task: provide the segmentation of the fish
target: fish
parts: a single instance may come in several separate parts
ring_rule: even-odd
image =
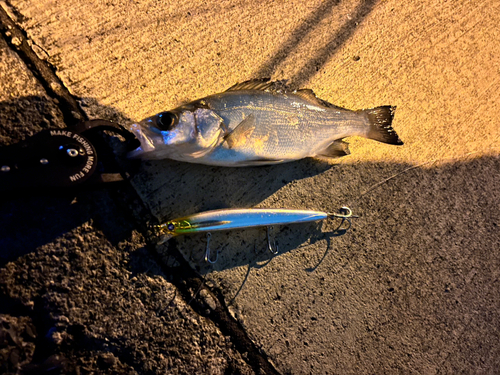
[[[393,145],[402,145],[403,143],[392,126],[396,106],[386,106],[354,111],[339,107],[317,97],[311,89],[292,90],[285,81],[271,81],[266,78],[237,83],[224,92],[208,96],[147,118],[128,128],[139,139],[141,146],[129,153],[129,157],[149,160],[166,159],[224,167],[239,167],[275,164],[294,161],[308,157],[325,158],[336,158],[351,154],[347,144],[343,139],[352,136],[359,136]]]
[[[346,230],[350,228],[350,218],[357,218],[348,207],[342,207],[338,213],[331,213],[319,211],[307,210],[283,209],[259,209],[255,208],[239,209],[223,209],[207,211],[186,216],[168,221],[158,225],[153,226],[153,230],[160,239],[157,244],[161,244],[178,235],[207,232],[207,248],[205,258],[206,262],[215,263],[211,259],[208,244],[211,232],[238,229],[258,227],[267,227],[268,231],[268,244],[269,250],[275,254],[277,253],[277,247],[271,245],[269,235],[269,228],[276,225],[283,225],[310,222],[323,220],[331,218],[340,218],[349,222],[349,226]]]

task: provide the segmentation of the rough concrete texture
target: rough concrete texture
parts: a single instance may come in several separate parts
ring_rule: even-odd
[[[333,164],[310,160],[262,168],[226,169],[164,161],[143,163],[142,170],[131,182],[155,218],[162,219],[220,207],[271,207],[334,210],[345,204],[361,216],[343,236],[333,230],[338,223],[281,227],[276,236],[281,254],[271,259],[265,251],[265,232],[257,230],[213,234],[210,246],[221,251],[219,262],[210,268],[203,264],[204,236],[182,237],[157,249],[166,257],[176,249],[218,290],[250,337],[283,373],[495,373],[500,365],[499,299],[500,247],[499,223],[500,111],[499,3],[493,0],[460,2],[429,0],[410,5],[395,1],[325,1],[249,2],[223,1],[131,2],[49,1],[25,2],[16,0],[11,3],[25,18],[18,20],[31,38],[43,49],[66,86],[79,98],[89,116],[133,122],[181,103],[223,90],[237,82],[267,76],[290,79],[292,85],[311,88],[323,99],[352,110],[386,104],[398,105],[394,126],[406,145],[399,148],[357,138],[350,139],[351,155]]]
[[[232,347],[231,341],[219,333],[216,327],[194,313],[182,299],[175,288],[148,257],[148,253],[139,247],[141,240],[133,237],[114,246],[92,223],[85,223],[19,260],[9,264],[2,270],[1,279],[3,292],[7,295],[2,301],[18,301],[23,313],[19,319],[32,315],[37,329],[31,336],[9,332],[17,328],[19,324],[5,324],[11,317],[2,318],[3,327],[15,344],[9,354],[4,356],[3,371],[14,371],[18,365],[28,364],[22,370],[39,373],[48,366],[55,366],[58,372],[71,373],[84,372],[143,373],[223,373],[227,370],[251,373],[250,368]],[[22,349],[27,358],[18,355],[19,361],[13,360]],[[26,347],[15,341],[27,341],[29,352]],[[24,336],[28,339],[15,339]]]

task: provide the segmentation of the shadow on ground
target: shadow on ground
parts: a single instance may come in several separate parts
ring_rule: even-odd
[[[482,312],[468,322],[490,343],[495,342],[495,333],[488,333],[482,313],[495,314],[499,311],[497,291],[490,287],[498,281],[499,257],[500,186],[497,175],[500,159],[496,156],[485,156],[480,158],[439,164],[430,168],[414,168],[362,195],[369,187],[410,166],[405,164],[365,163],[332,166],[312,160],[261,168],[224,169],[166,161],[161,163],[167,172],[145,175],[148,166],[133,180],[144,200],[157,216],[190,213],[198,209],[254,206],[269,198],[275,205],[288,196],[299,204],[314,198],[315,208],[332,209],[332,202],[339,200],[361,216],[345,235],[337,236],[334,223],[283,226],[275,234],[280,250],[278,258],[301,252],[301,257],[291,257],[290,267],[298,267],[306,276],[318,271],[326,275],[335,274],[340,286],[346,281],[342,270],[348,269],[368,279],[375,279],[393,297],[402,321],[411,321],[414,313],[404,302],[398,302],[397,296],[431,294],[440,289],[455,299],[443,303],[441,297],[429,298],[420,313],[434,317],[439,303],[440,319],[446,322],[453,321],[457,309]],[[159,329],[166,323],[154,320],[170,314],[176,291],[164,283],[165,276],[143,250],[127,250],[133,224],[128,207],[120,206],[120,188],[104,187],[96,190],[64,195],[44,195],[6,196],[0,206],[2,220],[1,247],[3,262],[12,261],[0,271],[3,313],[13,312],[5,303],[22,305],[19,315],[39,316],[37,346],[49,348],[34,356],[40,362],[56,350],[72,358],[84,358],[87,349],[99,354],[104,367],[109,359],[113,364],[143,370],[146,363],[141,356],[155,350],[154,346],[169,346],[168,354],[180,363],[188,363],[189,359],[175,351],[175,337],[164,335],[160,338],[150,329],[137,323],[147,321]],[[245,293],[245,281],[254,280],[258,268],[275,266],[266,251],[265,230],[251,230],[213,234],[212,249],[220,249],[219,262],[208,268],[202,261],[205,249],[203,236],[181,236],[172,244],[202,275],[244,266],[247,272],[238,284],[221,286],[229,302]],[[467,347],[455,341],[450,360],[456,357],[487,356],[494,347],[469,335]],[[132,324],[112,324],[118,315],[130,320],[130,310],[138,310],[137,299],[146,307]],[[151,347],[138,348],[134,338],[144,336]],[[394,356],[380,346],[379,357]],[[163,361],[148,360],[147,365],[161,366]],[[216,349],[223,353],[226,347],[221,343]],[[107,322],[104,332],[97,321]],[[182,309],[174,311],[173,316],[182,315]],[[412,331],[407,334],[413,338],[419,335]],[[476,297],[469,294],[472,287]]]
[[[21,256],[29,253],[89,221],[103,231],[108,239],[115,244],[129,237],[132,225],[128,208],[116,204],[116,200],[110,199],[111,194],[117,196],[123,193],[119,184],[88,188],[63,190],[51,189],[28,188],[24,190],[3,190],[0,202],[0,266]],[[14,144],[42,130],[57,128],[61,125],[53,103],[44,97],[28,96],[0,102],[1,118],[0,136],[2,145]]]
[[[342,45],[346,43],[366,17],[369,15],[377,3],[377,0],[362,0],[350,14],[346,21],[342,24],[340,28],[331,34],[324,44],[306,61],[295,76],[290,77],[290,83],[295,87],[299,87],[306,82],[318,72],[335,54]],[[342,2],[339,0],[329,0],[323,2],[317,9],[310,13],[307,17],[288,37],[271,59],[259,68],[255,74],[255,77],[264,77],[273,75],[279,67],[287,58],[292,53],[301,45],[306,38],[322,20],[326,19],[334,14],[336,7]]]
[[[203,165],[183,163],[168,160],[160,161],[144,161],[142,169],[132,181],[141,196],[153,213],[160,221],[206,210],[233,207],[246,208],[255,206],[291,182],[311,177],[322,173],[334,167],[328,163],[312,159],[305,159],[299,161],[271,166],[235,168],[212,167]]]
[[[377,302],[385,314],[390,305],[401,322],[414,321],[416,312],[434,331],[432,346],[446,345],[452,353],[443,364],[449,370],[466,358],[488,358],[496,344],[496,333],[488,331],[488,320],[497,321],[499,308],[498,289],[491,288],[498,280],[499,259],[500,185],[495,174],[500,169],[500,158],[493,156],[441,165],[431,168],[417,168],[402,174],[362,196],[361,192],[380,181],[388,171],[405,170],[408,166],[383,163],[363,163],[356,165],[340,165],[324,172],[340,176],[336,189],[343,189],[358,182],[359,188],[343,194],[345,201],[361,217],[354,222],[351,230],[342,236],[332,235],[333,223],[325,224],[322,233],[319,225],[284,226],[277,235],[281,258],[291,252],[303,253],[300,257],[290,258],[290,267],[300,267],[305,276],[319,270],[323,276],[336,275],[336,289],[351,281],[347,277],[353,273],[364,280],[374,280],[387,295]],[[105,236],[95,234],[88,228],[76,232],[82,242],[73,242],[71,235],[55,239],[56,246],[47,246],[32,254],[19,258],[2,270],[0,280],[13,300],[19,298],[26,307],[34,299],[36,311],[44,312],[46,332],[40,332],[40,346],[50,337],[50,347],[83,359],[87,350],[98,353],[105,366],[111,354],[112,366],[130,366],[142,371],[146,365],[141,356],[166,345],[168,354],[181,363],[189,359],[175,351],[175,336],[157,335],[151,326],[160,327],[165,324],[163,316],[183,316],[173,304],[175,292],[162,283],[165,275],[152,263],[145,262],[146,252],[131,253],[125,248],[113,250]],[[242,266],[247,267],[247,273],[238,285],[224,285],[224,294],[230,302],[246,291],[245,281],[256,279],[259,268],[270,266],[268,254],[254,254],[255,241],[265,246],[264,232],[250,230],[235,234],[218,233],[212,244],[221,250],[219,262],[215,266],[205,267],[201,261],[204,248],[203,240],[195,236],[179,238],[176,247],[198,263],[200,272],[207,273]],[[441,328],[444,323],[453,325],[466,336],[467,345],[462,346],[459,341],[453,341],[451,347],[446,331]],[[379,358],[393,358],[394,352],[375,339],[366,344],[372,345]],[[142,312],[136,317],[149,323],[113,324],[123,319],[132,322],[130,312],[138,309]],[[414,357],[427,356],[416,346],[409,349],[393,343],[398,351],[408,351]],[[407,340],[429,340],[415,331],[407,331]],[[106,225],[117,226],[121,221],[114,206],[115,217],[107,219]],[[463,330],[466,324],[472,326],[485,340],[478,341],[478,336]],[[133,337],[147,337],[148,346],[138,347]],[[277,298],[289,289],[280,282],[268,288],[283,288]],[[66,321],[57,322],[46,314],[50,311],[57,317],[68,317]],[[131,279],[120,268],[134,269],[135,278]],[[148,366],[160,364],[149,354]],[[408,299],[418,299],[418,309],[413,308]],[[105,322],[106,333],[102,334],[98,320]],[[388,325],[384,330],[384,335],[395,334]],[[332,200],[326,189],[324,205]],[[61,347],[55,333],[65,338]]]
[[[335,230],[341,221],[283,226],[274,234],[282,257],[286,252],[302,252],[310,260],[307,269],[315,270],[325,253],[330,251],[332,257],[342,257],[337,250],[339,246],[354,256],[358,253],[381,252],[391,257],[401,254],[410,253],[418,254],[426,259],[439,257],[451,247],[455,251],[476,254],[487,251],[496,252],[495,248],[500,241],[496,229],[500,222],[500,190],[495,171],[500,167],[499,157],[489,156],[476,159],[447,163],[431,168],[415,168],[401,174],[363,195],[364,191],[393,174],[393,171],[404,171],[411,166],[380,163],[365,163],[354,165],[339,165],[325,172],[329,175],[345,176],[335,184],[335,191],[342,191],[343,202],[361,217],[353,220],[351,229],[347,233]],[[210,242],[212,251],[219,250],[219,261],[214,265],[206,265],[203,260],[206,240],[204,234],[177,236],[175,245],[198,270],[204,273],[264,262],[272,257],[267,248],[266,233],[264,229],[243,230],[213,233]],[[326,190],[324,202],[328,202],[328,194],[336,194]]]

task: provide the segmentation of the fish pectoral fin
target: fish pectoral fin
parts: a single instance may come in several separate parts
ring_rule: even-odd
[[[349,151],[348,143],[341,140],[337,140],[333,142],[328,146],[328,147],[321,151],[317,154],[318,157],[335,158],[337,158],[345,156],[350,154],[350,149]]]
[[[247,143],[256,127],[255,120],[255,115],[251,114],[240,122],[234,129],[224,136],[224,140],[226,141],[229,148],[231,149],[245,145]]]

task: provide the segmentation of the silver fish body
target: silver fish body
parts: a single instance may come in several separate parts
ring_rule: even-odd
[[[352,111],[335,106],[316,97],[310,89],[291,91],[280,82],[269,82],[265,80],[254,80],[235,85],[225,92],[209,96],[146,119],[130,128],[141,141],[141,147],[132,152],[130,156],[148,159],[160,159],[167,158],[182,161],[222,166],[246,166],[281,163],[308,157],[337,157],[349,154],[347,146],[341,139],[351,136],[361,136],[392,144],[403,144],[391,126],[395,107],[386,106],[362,111]]]

